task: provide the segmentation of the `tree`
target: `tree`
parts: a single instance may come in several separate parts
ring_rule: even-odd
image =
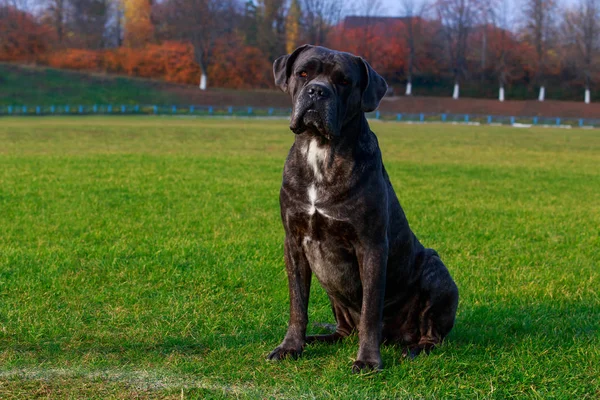
[[[502,102],[505,100],[505,87],[507,83],[507,79],[509,74],[509,65],[507,61],[509,59],[512,46],[514,42],[510,30],[511,22],[509,14],[509,2],[506,0],[497,0],[490,12],[491,21],[493,26],[493,35],[490,42],[490,47],[496,51],[492,51],[492,62],[498,80],[499,88],[498,100]]]
[[[292,0],[291,4],[286,17],[286,51],[289,55],[300,43],[300,29],[301,19],[302,15],[299,2],[298,0]]]
[[[246,1],[243,16],[241,19],[241,23],[240,27],[245,39],[245,44],[256,47],[258,43],[258,27],[259,23],[258,18],[258,8],[252,0]]]
[[[406,46],[408,49],[408,55],[406,77],[407,81],[405,95],[409,96],[412,95],[412,80],[416,58],[416,53],[417,41],[420,41],[423,37],[422,32],[423,16],[428,5],[426,1],[421,2],[418,6],[416,0],[401,0],[401,10],[405,16],[405,23],[406,29],[404,30],[405,34]]]
[[[40,55],[47,51],[53,33],[44,25],[37,22],[32,14],[5,3],[0,2],[0,60],[5,61],[34,61]]]
[[[123,5],[125,24],[125,29],[124,42],[127,47],[141,47],[151,42],[152,40],[154,30],[151,20],[151,13],[152,7],[151,0],[124,0]]]
[[[274,60],[282,54],[284,54],[286,49],[285,24],[285,0],[258,0],[258,45],[264,54],[268,56],[270,60]]]
[[[381,10],[381,0],[361,0],[356,6],[355,11],[357,15],[361,17],[362,22],[359,28],[362,32],[359,42],[358,53],[362,56],[369,60],[373,60],[373,49],[370,44],[374,41],[376,35],[375,32],[376,19]]]
[[[525,40],[529,40],[535,48],[536,60],[536,65],[535,82],[540,85],[538,100],[543,102],[545,98],[545,83],[549,65],[548,54],[552,47],[555,41],[555,22],[553,18],[557,8],[554,0],[527,0],[525,7]]]
[[[467,47],[469,36],[478,20],[479,16],[479,8],[476,0],[438,0],[436,6],[437,14],[442,26],[442,30],[445,40],[449,59],[454,81],[453,99],[459,99],[459,94],[460,80],[465,77],[468,71],[467,66]]]
[[[565,13],[564,29],[567,42],[574,45],[575,50],[573,56],[576,66],[583,76],[585,88],[584,101],[587,105],[590,101],[590,90],[592,78],[596,63],[596,57],[598,56],[600,45],[600,0],[581,0],[577,7]]]
[[[47,18],[46,18],[56,33],[59,44],[62,44],[65,38],[67,18],[68,4],[67,0],[48,0],[47,7]]]
[[[103,48],[105,44],[105,30],[107,22],[109,7],[110,6],[108,0],[70,0],[72,12],[69,24],[76,40],[76,44],[80,47],[91,49]]]
[[[237,2],[233,0],[167,0],[156,12],[165,22],[166,26],[161,34],[166,38],[186,41],[192,44],[194,51],[194,57],[200,68],[200,89],[204,91],[207,87],[207,73],[217,39],[232,32],[238,24],[239,16],[237,8]]]
[[[339,22],[342,8],[341,0],[302,0],[301,4],[303,11],[303,25],[305,30],[304,35],[305,42],[317,45],[324,45],[327,41],[327,37],[332,27]]]

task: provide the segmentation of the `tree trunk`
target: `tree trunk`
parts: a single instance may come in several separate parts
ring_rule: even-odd
[[[200,82],[199,86],[200,90],[206,90],[207,88],[207,77],[204,71],[205,70],[202,70],[201,75]]]
[[[538,101],[543,102],[545,98],[545,87],[541,85],[538,98]]]
[[[586,86],[584,100],[585,104],[590,104],[591,98],[591,96],[590,89],[587,87]]]
[[[411,80],[408,80],[406,87],[405,95],[407,96],[411,96],[412,94],[412,85]]]
[[[200,90],[207,90],[207,75],[206,60],[202,52],[202,49],[200,45],[196,45],[194,48],[195,55],[195,59],[198,64],[200,68],[200,74],[201,72],[199,87]]]
[[[501,83],[499,90],[499,101],[502,102],[505,100],[505,92],[504,87]]]
[[[457,99],[459,98],[459,83],[457,82],[455,82],[453,93],[453,94],[452,98],[456,100]]]

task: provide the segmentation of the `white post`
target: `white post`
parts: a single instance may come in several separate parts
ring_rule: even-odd
[[[202,73],[199,87],[201,91],[202,90],[206,90],[207,86],[207,77],[205,73]]]
[[[405,95],[408,96],[412,95],[412,86],[411,82],[408,82],[406,88]]]
[[[539,93],[538,101],[543,102],[545,97],[545,87],[541,85]]]
[[[499,101],[502,102],[505,100],[505,94],[504,87],[502,86],[500,86],[499,93]]]
[[[590,97],[590,92],[589,88],[586,88],[585,91],[585,96],[584,100],[585,104],[590,104],[591,96]]]
[[[459,84],[457,83],[455,83],[454,87],[453,96],[452,96],[455,100],[459,98]]]

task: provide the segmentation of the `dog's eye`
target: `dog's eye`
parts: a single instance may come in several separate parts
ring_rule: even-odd
[[[347,86],[351,83],[350,82],[348,79],[344,78],[342,78],[339,83],[343,86]]]
[[[305,78],[308,76],[307,72],[305,71],[301,71],[299,74],[300,77]]]

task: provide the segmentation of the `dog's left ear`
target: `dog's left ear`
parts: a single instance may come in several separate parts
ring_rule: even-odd
[[[364,112],[370,112],[375,110],[378,106],[381,100],[387,92],[387,82],[376,72],[373,69],[366,60],[359,58],[363,65],[366,75],[365,82],[361,85],[363,89],[361,105]]]
[[[276,59],[273,65],[273,70],[275,83],[282,91],[287,93],[289,76],[290,77],[293,65],[296,59],[301,52],[312,46],[307,44],[299,47],[290,54],[282,56]]]

